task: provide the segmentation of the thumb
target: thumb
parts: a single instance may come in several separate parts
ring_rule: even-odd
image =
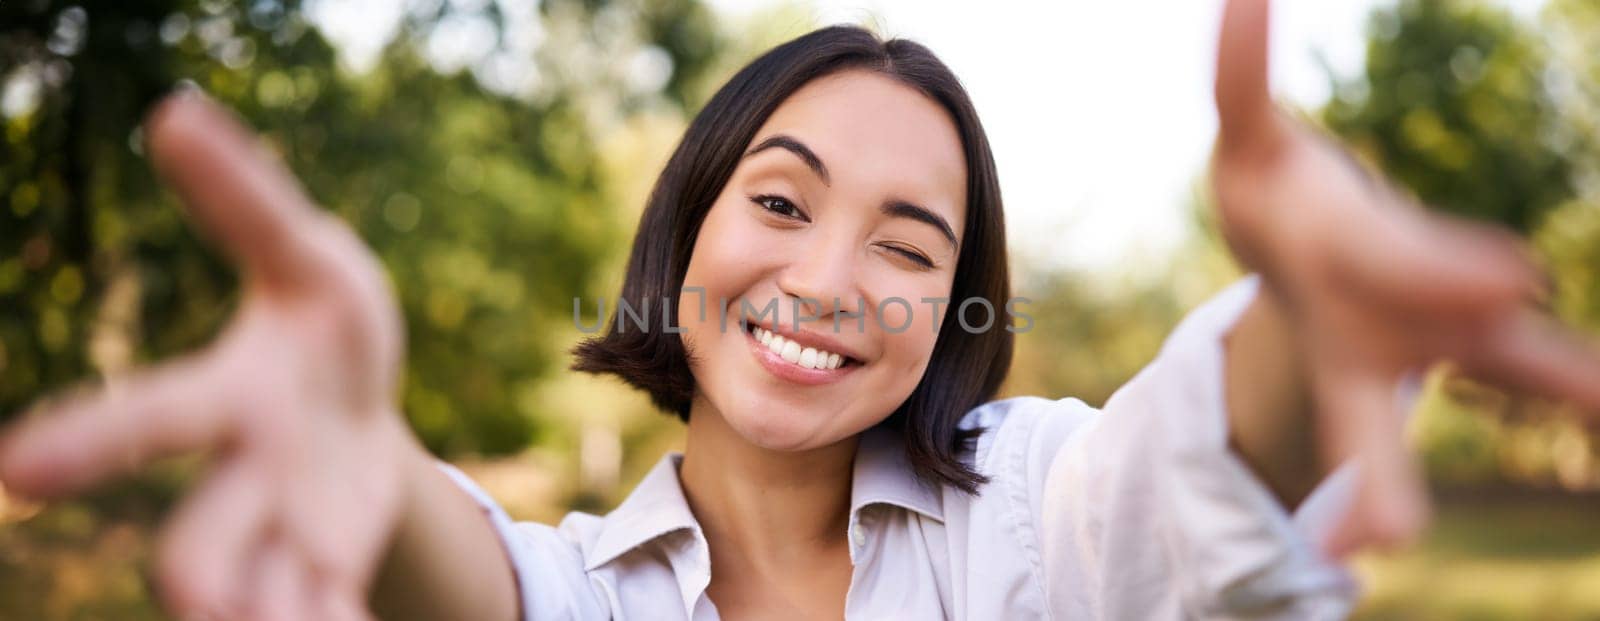
[[[1343,557],[1364,547],[1394,548],[1412,541],[1424,527],[1429,518],[1427,493],[1420,473],[1404,442],[1404,417],[1397,412],[1392,382],[1381,374],[1362,369],[1340,368],[1325,364],[1317,376],[1319,422],[1327,431],[1329,445],[1325,453],[1333,459],[1353,458],[1358,468],[1355,495],[1323,544],[1325,551],[1336,557]]]

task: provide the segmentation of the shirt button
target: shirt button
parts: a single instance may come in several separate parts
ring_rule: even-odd
[[[864,547],[866,544],[866,536],[863,528],[859,523],[852,528],[852,536],[854,544],[858,548]]]

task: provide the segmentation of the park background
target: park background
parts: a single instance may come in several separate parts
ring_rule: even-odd
[[[1031,298],[1035,329],[1023,335],[1005,394],[1075,395],[1097,405],[1149,358],[1181,315],[1239,274],[1216,237],[1207,203],[1205,158],[1214,125],[1208,103],[1217,2],[1030,3],[758,2],[676,0],[140,1],[0,0],[0,421],[18,416],[32,399],[77,380],[115,374],[205,343],[236,302],[236,275],[191,232],[142,159],[138,122],[147,103],[187,79],[239,112],[288,163],[320,203],[359,230],[394,278],[409,330],[402,409],[429,450],[466,468],[521,518],[554,521],[568,510],[607,511],[663,452],[681,445],[681,426],[614,381],[566,373],[567,351],[576,341],[571,300],[613,296],[644,196],[689,117],[732,72],[764,49],[822,24],[844,21],[927,42],[967,83],[993,139],[1009,210],[1016,293]],[[1600,333],[1600,39],[1600,2],[1589,0],[1303,2],[1278,2],[1274,75],[1288,105],[1335,134],[1421,199],[1441,210],[1501,223],[1527,236],[1556,283],[1552,310],[1592,334]],[[1356,559],[1368,590],[1358,616],[1371,619],[1600,619],[1600,435],[1569,418],[1564,406],[1478,387],[1438,369],[1430,374],[1411,429],[1442,507],[1434,529],[1413,550]],[[79,500],[41,506],[0,495],[0,619],[161,619],[147,581],[151,534],[200,464],[192,458],[173,460]]]

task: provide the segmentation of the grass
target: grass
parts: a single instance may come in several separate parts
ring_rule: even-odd
[[[1519,497],[1502,494],[1462,498],[1442,503],[1432,530],[1416,547],[1398,554],[1360,556],[1354,564],[1367,589],[1355,618],[1365,620],[1435,620],[1600,621],[1600,499],[1543,496]],[[143,487],[120,486],[90,499],[57,504],[29,520],[0,524],[0,619],[102,619],[153,620],[165,618],[152,602],[147,577],[151,538],[161,509],[176,496],[176,486],[166,484]]]
[[[1368,620],[1395,619],[1525,620],[1529,621],[1600,620],[1600,502],[1569,497],[1523,498],[1481,497],[1442,503],[1431,532],[1414,548],[1390,556],[1369,555],[1355,560],[1355,567],[1367,589],[1355,618]]]

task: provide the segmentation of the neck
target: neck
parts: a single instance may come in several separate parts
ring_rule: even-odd
[[[777,451],[754,445],[740,436],[710,404],[696,397],[691,409],[685,453],[679,473],[685,495],[710,544],[714,568],[760,575],[776,575],[809,565],[827,562],[831,554],[845,547],[851,492],[852,469],[857,440],[855,436],[827,446],[801,451]]]

